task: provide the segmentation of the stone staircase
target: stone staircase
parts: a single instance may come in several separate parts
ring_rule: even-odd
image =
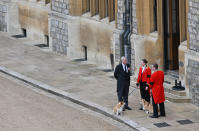
[[[186,95],[186,91],[185,90],[183,91],[177,91],[172,89],[173,86],[175,86],[175,80],[179,80],[179,77],[178,72],[174,71],[169,71],[165,72],[165,84],[164,82],[165,94],[166,100],[171,101],[169,102],[180,103],[191,103],[191,99]]]

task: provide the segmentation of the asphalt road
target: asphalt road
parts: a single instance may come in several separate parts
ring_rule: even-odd
[[[27,85],[19,83],[8,78],[5,78],[0,75],[0,131],[112,131],[127,130],[121,126],[116,126],[100,118],[80,110],[78,106],[71,106],[64,103],[40,93],[36,92],[30,88],[27,88]]]

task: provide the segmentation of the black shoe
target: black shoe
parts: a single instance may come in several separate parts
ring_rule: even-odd
[[[123,108],[123,111],[125,111],[125,108]]]
[[[141,106],[139,109],[139,110],[143,110]]]
[[[166,117],[166,115],[164,114],[160,114],[159,117]]]
[[[149,117],[151,118],[158,118],[158,116],[156,116],[152,115],[152,116]]]
[[[131,108],[127,106],[127,107],[124,108],[128,110],[133,110]]]

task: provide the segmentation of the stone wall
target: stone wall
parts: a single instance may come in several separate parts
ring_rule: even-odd
[[[18,23],[14,22],[14,21],[18,21],[19,23],[18,29],[26,29],[27,38],[31,40],[37,41],[39,43],[46,43],[45,36],[46,35],[47,37],[49,33],[48,28],[48,19],[49,7],[39,3],[40,2],[32,2],[21,0],[21,1],[17,3],[18,7],[17,13],[11,13],[11,10],[13,10],[13,8],[9,10],[9,15],[18,15],[18,18],[8,20],[11,21],[13,21],[12,23],[10,22],[9,26],[10,24],[16,25]]]
[[[157,25],[158,29],[156,31],[155,28],[154,13],[153,0],[146,0],[148,1],[142,0],[133,0],[133,11],[132,9],[133,20],[132,25],[133,23],[133,30],[131,38],[131,49],[132,47],[131,54],[131,60],[132,68],[136,77],[139,70],[140,65],[140,61],[144,58],[148,60],[148,65],[150,65],[153,63],[158,63],[161,70],[163,69],[163,54],[162,27],[162,7],[161,0],[158,0],[157,7]]]
[[[52,37],[52,44],[53,42],[52,47],[53,51],[55,51],[59,53],[65,54],[65,55],[67,54],[68,40],[68,27],[67,23],[64,23],[63,21],[55,19],[52,19],[51,22],[50,36]]]
[[[52,0],[52,11],[53,11],[66,15],[70,14],[69,13],[69,0]]]
[[[120,35],[123,31],[123,21],[124,1],[122,0],[118,0],[118,4],[117,21],[117,29],[115,31],[115,36],[114,34],[115,42],[115,60],[116,64],[119,63],[121,55],[122,48],[121,44],[121,40]],[[133,34],[137,34],[137,26],[136,9],[136,0],[132,0],[132,19],[133,17],[132,26],[132,32]],[[135,70],[135,55],[134,44],[132,40],[131,42],[131,63],[132,73],[134,76],[135,72],[134,72]]]
[[[189,90],[190,96],[192,100],[192,102],[198,106],[199,106],[199,61],[196,61],[192,59],[190,59],[188,60],[187,75],[189,87]]]
[[[132,4],[133,2],[132,9],[133,7],[132,11],[133,23],[132,21],[133,30],[133,34],[137,34],[138,29],[137,31],[138,26],[137,28],[137,23],[136,10],[136,0],[133,0]]]
[[[7,31],[7,5],[5,4],[1,4],[0,2],[0,31],[8,32]]]
[[[136,10],[136,0],[132,0],[132,20],[133,18],[132,25],[132,29],[133,27],[132,32],[133,35],[132,36],[136,34],[137,34],[137,25]],[[135,69],[136,71],[135,66],[135,51],[134,44],[135,44],[133,40],[132,39],[131,37],[131,62],[132,74],[135,75]]]
[[[189,0],[189,4],[188,23],[188,31],[190,35],[189,45],[189,49],[186,53],[185,55],[186,71],[186,85],[188,88],[189,95],[192,100],[193,104],[199,106],[199,22],[198,24],[199,18],[199,12],[198,14],[199,8],[199,0]]]
[[[115,59],[115,66],[120,62],[121,52],[121,47],[122,49],[121,44],[121,40],[120,35],[123,31],[123,15],[124,1],[122,0],[118,0],[117,3],[118,1],[117,6],[118,4],[117,19],[117,28],[114,33],[114,37],[115,45],[114,43],[115,47],[114,53]]]
[[[188,27],[190,38],[190,49],[195,51],[199,52],[199,22],[198,24],[199,18],[199,0],[189,0],[189,10],[188,19],[189,19],[188,23]]]
[[[115,22],[109,22],[107,18],[99,19],[99,15],[91,16],[89,12],[85,13],[80,16],[73,16],[69,10],[72,8],[77,7],[81,8],[80,1],[64,0],[52,0],[52,7],[49,20],[50,26],[49,24],[50,32],[50,47],[55,51],[59,53],[64,54],[73,59],[84,59],[87,55],[87,60],[92,63],[96,64],[103,68],[109,69],[113,68],[113,50],[114,44],[113,33],[115,29]],[[70,5],[72,4],[78,4],[76,5]]]
[[[124,29],[123,28],[123,12],[124,8],[123,10],[124,6],[124,0],[118,0],[117,3],[118,1],[117,6],[118,4],[117,18],[117,28],[120,30]]]
[[[66,19],[67,21],[67,15],[69,15],[69,4],[68,0],[52,0],[52,10],[50,16],[50,34],[51,40],[50,44],[53,50],[59,53],[67,55],[68,39],[68,25]]]

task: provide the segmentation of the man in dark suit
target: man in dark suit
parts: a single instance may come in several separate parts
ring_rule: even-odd
[[[117,80],[117,92],[118,100],[119,102],[124,101],[125,103],[125,107],[124,111],[125,109],[129,110],[133,110],[128,106],[128,97],[130,82],[130,66],[131,65],[127,64],[127,60],[126,57],[122,57],[121,59],[121,63],[118,65],[117,66],[115,69],[114,76]]]

